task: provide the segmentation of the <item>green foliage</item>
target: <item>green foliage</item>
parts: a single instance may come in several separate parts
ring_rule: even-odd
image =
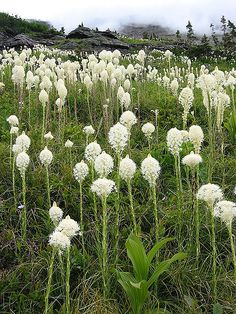
[[[48,33],[55,34],[59,34],[59,32],[49,24],[47,22],[39,21],[34,20],[30,21],[25,20],[17,16],[13,16],[6,13],[0,12],[0,31],[5,31],[7,34],[12,35],[16,35],[22,33],[35,33],[33,32],[46,34]]]
[[[158,251],[165,245],[174,238],[166,238],[155,244],[151,250],[146,254],[143,244],[137,235],[132,234],[127,238],[126,244],[127,254],[132,263],[133,267],[133,273],[117,271],[118,278],[118,282],[120,283],[127,295],[131,305],[134,314],[138,314],[141,313],[145,302],[149,295],[149,288],[155,283],[156,283],[159,277],[163,272],[167,271],[171,264],[176,261],[186,258],[186,253],[179,253],[175,254],[172,258],[163,261],[154,266],[152,273],[149,277],[152,260],[156,256]]]
[[[224,123],[225,128],[228,130],[229,134],[231,139],[234,144],[236,143],[236,114],[232,113],[231,113],[227,121],[227,122]]]

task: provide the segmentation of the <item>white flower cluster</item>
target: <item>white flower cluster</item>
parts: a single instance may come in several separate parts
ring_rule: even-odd
[[[194,98],[193,92],[191,88],[187,87],[185,87],[180,93],[179,98],[179,102],[182,106],[184,111],[183,114],[183,122],[185,126],[187,121],[187,116],[192,105]]]
[[[223,193],[221,189],[218,185],[209,183],[208,184],[202,185],[198,191],[196,196],[197,198],[197,199],[205,201],[209,207],[214,207],[212,206],[216,203],[214,202],[220,201],[223,197]]]
[[[74,220],[69,217],[71,216],[66,216],[66,218],[62,219],[63,213],[63,212],[57,205],[55,201],[52,206],[49,210],[49,214],[51,219],[56,227],[54,231],[49,237],[49,245],[54,247],[58,249],[59,251],[60,252],[70,247],[71,243],[71,239],[78,234],[80,234],[80,228],[78,223]]]
[[[120,123],[118,121],[118,123],[111,127],[108,135],[109,141],[109,143],[114,150],[118,153],[121,153],[126,146],[128,141],[128,132],[127,128]]]
[[[89,171],[89,169],[86,163],[82,160],[82,161],[76,164],[73,170],[73,174],[75,179],[77,180],[75,181],[81,182],[79,183],[83,182],[88,175]]]
[[[202,143],[204,139],[204,135],[202,130],[200,126],[196,125],[192,125],[189,129],[189,138],[193,145],[195,150],[195,153],[199,154],[200,152]]]
[[[16,126],[12,126],[10,130],[10,134],[14,134],[17,135],[19,130],[20,129]]]
[[[53,159],[53,155],[51,151],[45,146],[45,148],[41,151],[39,156],[40,162],[41,162],[43,166],[48,167],[51,163]]]
[[[136,171],[136,166],[135,162],[131,159],[130,159],[128,155],[126,157],[121,160],[120,164],[119,173],[121,178],[127,182],[132,179]]]
[[[202,162],[202,158],[199,154],[195,154],[192,150],[191,153],[185,156],[182,160],[183,165],[186,165],[190,167],[191,168],[193,168],[200,164]]]
[[[123,113],[120,118],[120,123],[125,126],[128,129],[129,133],[133,125],[137,123],[137,119],[134,113],[130,111],[127,111],[123,112]]]
[[[49,214],[50,218],[53,222],[56,227],[61,220],[63,216],[63,212],[61,208],[58,207],[56,202],[54,201],[52,206],[49,210]]]
[[[69,246],[70,248],[70,240],[67,236],[60,232],[55,230],[49,237],[49,245],[54,247],[55,248],[59,249],[61,251],[66,250]]]
[[[10,115],[6,120],[10,125],[11,127],[16,126],[20,125],[19,124],[19,121],[16,115]]]
[[[229,201],[223,200],[216,203],[216,204],[214,208],[214,215],[215,217],[219,217],[222,221],[228,225],[230,225],[235,217],[236,217],[236,203]]]
[[[150,139],[152,135],[152,134],[155,130],[155,126],[151,123],[147,122],[149,123],[145,123],[142,127],[142,131],[147,138]]]
[[[68,215],[63,219],[61,220],[56,229],[56,231],[58,231],[65,235],[66,236],[70,239],[71,239],[76,235],[79,233],[80,229],[79,225],[75,220],[71,219],[69,215]]]
[[[47,92],[43,89],[43,90],[40,91],[39,96],[39,101],[43,104],[41,105],[46,106],[46,104],[49,100],[49,97]]]
[[[44,137],[46,140],[52,140],[54,138],[51,132],[49,132],[45,134]]]
[[[144,178],[145,179],[147,180],[150,185],[150,186],[154,186],[160,174],[161,168],[158,161],[149,154],[148,157],[143,160],[141,164],[141,171]]]
[[[86,146],[85,151],[85,159],[90,162],[94,163],[95,160],[98,155],[101,154],[102,151],[100,145],[95,141],[93,142],[92,142]]]
[[[83,132],[87,135],[90,136],[88,135],[93,135],[95,132],[94,127],[93,129],[92,125],[88,125],[90,126],[86,126],[83,128]]]
[[[97,156],[95,160],[94,165],[95,170],[99,176],[100,177],[106,177],[112,172],[114,164],[113,159],[111,156],[104,151],[99,155]]]
[[[65,147],[68,148],[72,148],[74,144],[72,141],[68,140],[65,142]]]
[[[94,193],[96,193],[98,197],[103,198],[107,198],[114,189],[115,191],[115,182],[111,180],[104,178],[100,178],[96,180],[92,183],[91,190]]]
[[[16,140],[16,145],[19,145],[21,151],[24,152],[22,151],[27,151],[29,149],[31,142],[30,138],[24,133],[26,132],[22,132],[22,134],[17,137]]]
[[[183,139],[181,131],[176,128],[173,128],[169,130],[167,134],[167,144],[168,148],[172,155],[177,156],[178,156],[182,148],[181,148],[183,141]]]
[[[24,151],[19,153],[18,154],[16,158],[16,165],[18,169],[19,170],[22,177],[23,177],[28,167],[30,160],[29,155],[25,152]]]

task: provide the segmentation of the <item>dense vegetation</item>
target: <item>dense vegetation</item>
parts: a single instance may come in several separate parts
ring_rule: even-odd
[[[33,52],[29,49],[22,51],[4,51],[1,59],[0,76],[5,87],[1,85],[0,106],[0,182],[1,246],[0,283],[1,294],[0,313],[9,313],[118,313],[187,313],[235,313],[236,297],[235,259],[233,258],[228,225],[213,215],[208,205],[200,199],[196,200],[196,193],[201,186],[210,183],[219,185],[226,200],[236,201],[234,190],[236,182],[236,120],[234,88],[236,84],[235,60],[227,61],[221,58],[206,58],[206,67],[197,60],[191,60],[186,57],[176,57],[168,51],[164,54],[158,51],[123,56],[117,51],[113,52],[103,51],[98,55],[82,56],[39,47]],[[64,248],[60,247],[62,254],[48,239],[59,222],[53,221],[49,210],[54,200],[64,213],[80,223],[81,235],[76,231],[72,240],[65,237]],[[122,113],[130,110],[134,124],[130,132],[130,142],[126,141],[121,152],[114,146],[121,137],[112,135],[111,128],[119,122]],[[198,125],[203,130],[204,140],[198,148],[203,161],[195,169],[182,164],[181,159],[192,151],[197,152],[189,131],[192,125]],[[91,190],[94,180],[104,176],[116,184],[116,189],[106,197],[97,197],[95,187]],[[107,156],[95,169],[87,148],[95,139],[112,159],[113,164]],[[122,179],[127,175],[129,168],[120,175],[120,157],[124,158],[127,154],[138,166],[131,181]],[[12,152],[12,145],[23,141],[18,139],[24,130],[31,142],[23,135],[24,149]],[[141,163],[150,155],[154,158],[146,163],[154,163],[154,169]],[[98,171],[107,163],[111,169],[104,175]],[[171,128],[178,138],[165,139]],[[89,174],[84,164],[77,166],[83,159],[88,166]],[[76,224],[71,222],[69,232],[76,228]],[[51,154],[47,151],[40,155],[46,145]],[[231,230],[235,234],[235,219]],[[54,204],[54,211],[59,213],[58,207]],[[126,127],[117,126],[125,133]],[[24,156],[22,165],[18,157]],[[153,176],[148,176],[149,171],[153,171]]]
[[[17,16],[10,15],[6,13],[2,12],[0,12],[0,31],[3,31],[10,35],[16,35],[22,33],[27,33],[31,34],[36,33],[40,33],[41,35],[49,33],[54,34],[58,34],[59,32],[49,24],[47,22],[32,20],[34,21],[28,21]]]

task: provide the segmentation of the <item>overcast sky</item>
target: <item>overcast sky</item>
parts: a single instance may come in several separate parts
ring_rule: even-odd
[[[217,23],[222,15],[236,23],[236,0],[115,0],[36,0],[0,0],[0,10],[12,14],[16,14],[24,18],[32,18],[50,21],[54,26],[59,27],[64,26],[67,32],[75,28],[83,21],[85,26],[95,27],[96,26],[100,29],[118,29],[119,25],[132,22],[139,23],[148,23],[157,24],[170,27],[174,30],[179,29],[184,32],[188,20],[190,20],[196,32],[208,32],[210,23]]]

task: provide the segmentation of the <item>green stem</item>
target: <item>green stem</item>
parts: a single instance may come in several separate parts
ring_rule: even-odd
[[[131,184],[131,180],[128,180],[127,185],[128,183],[128,190],[130,203],[131,211],[133,222],[134,233],[137,235],[138,235],[137,224],[135,214],[133,203],[132,189]]]
[[[107,215],[106,201],[106,197],[103,197],[102,200],[103,221],[102,240],[102,268],[103,286],[103,294],[105,299],[106,299],[108,291],[108,285],[107,268],[108,270],[107,263],[107,226],[108,222]]]
[[[208,121],[208,126],[209,134],[208,132],[209,138],[209,149],[210,151],[208,159],[209,163],[208,164],[208,182],[210,182],[212,181],[213,163],[214,150],[213,143],[213,135],[212,118],[212,112],[210,102],[212,100],[208,99],[209,103]]]
[[[118,260],[118,254],[119,236],[119,224],[120,206],[120,173],[119,175],[120,169],[120,152],[118,152],[117,157],[117,171],[116,184],[117,192],[116,203],[116,207],[115,226],[115,241],[114,248],[115,264],[114,262],[115,267],[116,267]]]
[[[12,167],[12,146],[13,142],[12,135],[10,132],[10,171]]]
[[[46,177],[47,187],[47,191],[48,205],[50,209],[51,206],[50,191],[50,187],[49,176],[49,171],[48,166],[45,167],[46,171]]]
[[[213,276],[212,280],[213,284],[213,296],[215,302],[217,298],[216,275],[216,248],[215,231],[214,217],[214,213],[213,204],[210,209],[211,219],[212,237],[212,268]]]
[[[199,237],[200,231],[200,225],[199,208],[198,199],[197,199],[194,194],[194,198],[195,216],[196,234],[196,259],[198,263],[200,252],[200,241]],[[194,192],[195,195],[197,190],[198,192],[199,187],[199,168],[197,165],[196,172],[196,187]]]
[[[79,186],[80,192],[80,222],[81,234],[82,246],[83,254],[83,258],[85,258],[85,252],[84,237],[84,233],[83,216],[83,199],[82,186],[82,182],[80,182],[79,184],[80,188]]]
[[[231,247],[232,255],[233,262],[234,268],[234,280],[236,284],[236,261],[235,248],[233,240],[232,229],[232,223],[231,221],[228,227],[229,234]]]
[[[181,191],[181,182],[180,173],[179,160],[179,156],[174,156],[175,162],[176,183],[177,192],[178,212],[178,245],[180,249],[181,241],[182,221],[182,205],[181,198],[182,200]]]
[[[15,165],[16,157],[15,154],[13,158],[12,171],[12,186],[13,190],[14,202],[15,209],[17,209],[17,201],[16,194],[15,179]]]
[[[66,314],[70,314],[70,246],[68,246],[67,251],[67,257],[66,274]]]
[[[44,314],[47,314],[49,309],[49,297],[51,286],[52,277],[53,271],[53,267],[54,261],[56,250],[54,247],[51,255],[50,263],[48,271],[48,280],[46,292],[45,299],[45,307]]]
[[[22,175],[22,188],[23,200],[22,217],[22,238],[24,242],[26,239],[26,230],[27,226],[26,228],[27,223],[26,212],[26,185],[25,176],[25,172],[23,172]]]
[[[159,240],[159,228],[158,215],[157,204],[156,187],[154,184],[152,187],[152,191],[153,201],[154,209],[155,225],[155,232],[156,242],[160,241]]]
[[[45,130],[45,105],[43,105],[43,114],[42,129],[41,142],[43,143],[44,136]]]

